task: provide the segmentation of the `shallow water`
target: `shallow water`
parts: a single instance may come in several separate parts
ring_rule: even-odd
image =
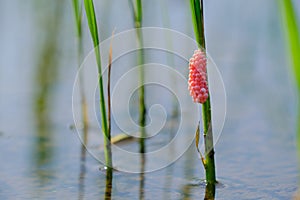
[[[74,126],[72,110],[72,91],[76,73],[77,57],[72,8],[70,1],[24,1],[18,0],[10,1],[0,0],[1,49],[0,60],[0,108],[1,112],[0,129],[0,199],[51,199],[56,198],[77,199],[103,199],[105,194],[105,171],[98,170],[104,166],[88,153],[82,153],[82,147],[76,131],[70,127]],[[216,147],[217,176],[221,184],[216,188],[216,199],[291,199],[298,187],[298,174],[296,148],[296,96],[289,70],[282,29],[275,2],[271,0],[244,2],[233,0],[219,2],[206,2],[206,30],[208,50],[221,72],[225,85],[227,97],[227,115],[223,131]],[[200,180],[204,177],[204,171],[193,143],[176,162],[159,170],[142,174],[117,171],[113,172],[112,199],[203,199],[205,188]],[[145,1],[144,26],[167,27],[193,37],[188,4],[181,1],[167,2],[170,19],[162,19],[160,1],[150,2]],[[133,25],[127,0],[116,3],[109,1],[96,1],[97,12],[100,23],[100,34],[102,39],[108,38],[115,27],[118,32],[131,29]],[[165,127],[155,136],[147,140],[146,144],[148,151],[158,149],[166,144],[174,136],[172,130],[177,128],[177,119],[171,119],[172,107],[165,101],[160,101],[161,89],[149,86],[147,95],[152,96],[148,100],[149,105],[159,103],[165,106],[170,120]],[[101,154],[102,150],[98,148],[98,140],[101,136],[96,124],[92,124],[89,134],[89,148],[94,152]],[[136,141],[128,141],[117,145],[129,151],[138,151],[139,146]],[[84,19],[85,55],[92,49],[86,22]],[[160,52],[150,53],[147,62],[166,62]],[[121,70],[122,62],[127,64],[123,69],[131,66],[133,55],[115,62],[116,68]],[[190,123],[184,124],[191,133],[195,130],[194,115],[191,115]],[[133,95],[131,102],[131,114],[135,120],[138,112],[133,105],[137,97]],[[187,144],[183,140],[182,145],[169,150],[170,155]],[[178,58],[175,62],[176,67],[185,65],[185,61]],[[112,134],[117,134],[121,131],[114,122]],[[150,161],[146,156],[145,169],[149,168]],[[111,81],[117,80],[120,74],[115,73]],[[163,99],[171,99],[172,95],[168,92]],[[143,166],[139,162],[138,169]],[[189,103],[190,97],[184,102]],[[157,163],[164,162],[158,159]],[[122,7],[123,14],[119,12]]]

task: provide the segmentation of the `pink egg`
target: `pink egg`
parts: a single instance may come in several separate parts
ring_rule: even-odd
[[[189,79],[188,81],[189,85],[188,89],[190,90],[190,94],[195,102],[198,103],[205,103],[208,98],[209,95],[208,90],[206,67],[207,66],[205,53],[198,49],[199,50],[195,50],[193,55],[191,59],[190,58],[189,69]]]

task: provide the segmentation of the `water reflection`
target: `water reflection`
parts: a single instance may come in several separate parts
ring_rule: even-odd
[[[185,180],[191,180],[193,178],[194,174],[194,167],[192,166],[196,165],[194,163],[195,159],[190,156],[186,156],[185,158],[183,170],[184,170],[184,176]],[[187,200],[190,199],[191,192],[190,191],[192,186],[190,185],[192,184],[185,184],[181,189],[181,194],[183,194],[183,199]],[[190,152],[195,149],[191,148],[189,148],[187,152],[186,151],[186,155],[192,155],[194,154]]]
[[[147,109],[145,101],[145,87],[144,83],[145,77],[145,70],[143,65],[145,62],[145,52],[143,49],[143,35],[141,30],[143,18],[142,14],[142,10],[143,8],[141,4],[139,9],[138,0],[136,6],[138,11],[134,12],[134,6],[132,1],[130,1],[132,7],[132,11],[135,21],[136,34],[138,46],[140,49],[138,52],[138,54],[139,76],[138,74],[139,83],[141,86],[139,89],[139,116],[140,134],[141,132],[139,144],[140,142],[140,156],[141,160],[140,162],[141,166],[140,173],[139,197],[140,200],[143,200],[145,197],[144,187],[145,183],[145,174],[144,176],[145,168],[145,164],[146,160],[145,156],[146,150],[146,144],[145,139],[147,135],[145,125],[146,127],[146,119]]]
[[[297,121],[297,129],[296,127],[297,133],[296,132],[297,136],[297,150],[298,156],[297,154],[298,158],[298,166],[300,162],[300,105],[299,107],[300,99],[300,93],[298,93],[298,100],[297,104],[298,106]],[[295,194],[294,199],[296,200],[300,200],[300,188],[298,185],[298,189]],[[298,184],[300,183],[298,179]],[[299,166],[298,167],[299,169]]]
[[[78,199],[84,199],[85,187],[86,165],[86,154],[87,150],[86,149],[88,138],[89,125],[88,118],[88,112],[86,99],[84,89],[83,82],[84,84],[84,77],[82,73],[79,73],[79,87],[81,107],[81,119],[83,126],[81,135],[82,135],[83,140],[81,145],[80,158],[80,169],[78,181],[78,191],[79,191],[78,195]],[[82,12],[82,8],[81,4],[76,4],[78,3],[77,1],[73,1],[74,11],[75,25],[77,29],[77,61],[78,69],[79,69],[82,62],[83,56],[83,47],[82,26],[81,18]]]
[[[81,145],[80,163],[79,183],[79,194],[78,198],[79,200],[84,199],[85,188],[85,184],[86,168],[86,149],[88,134],[88,127],[86,126],[84,126],[83,131],[83,143]]]
[[[178,112],[178,104],[173,104],[173,107],[172,114],[169,120],[170,126],[169,131],[170,129],[169,137],[169,141],[170,141],[175,137],[177,130],[177,124],[181,123],[180,122],[180,118]],[[170,165],[169,167],[168,165],[168,170],[166,170],[165,179],[164,177],[165,183],[164,188],[171,188],[172,186],[173,181],[174,165]],[[169,153],[170,157],[174,157],[174,151],[175,153],[174,145],[170,145],[169,149]],[[168,192],[164,192],[164,199],[169,199],[172,197],[168,196],[171,194]]]
[[[144,188],[145,184],[145,172],[144,174],[145,170],[145,154],[143,153],[139,154],[141,155],[141,166],[140,175],[139,179],[140,177],[139,193],[139,198],[140,200],[144,200],[145,196]]]
[[[215,184],[207,184],[205,190],[205,195],[204,200],[214,200],[215,198]]]
[[[37,65],[34,83],[35,90],[36,92],[34,96],[34,105],[35,127],[36,128],[32,154],[32,158],[36,175],[41,181],[42,185],[46,183],[54,172],[48,169],[49,165],[53,162],[53,136],[51,124],[51,116],[50,109],[52,97],[52,88],[57,78],[58,64],[58,58],[57,53],[59,41],[58,40],[58,35],[60,24],[62,17],[62,2],[58,1],[50,1],[45,4],[42,3],[34,5],[38,7],[36,10],[40,10],[43,14],[37,13],[38,24],[39,28],[44,30],[45,37],[45,41],[38,41],[39,45],[37,48],[39,50],[37,54]]]
[[[109,167],[108,166],[106,173],[106,179],[105,194],[104,199],[107,200],[111,200],[112,193],[112,189],[113,173],[113,169]]]
[[[181,199],[186,200],[190,200],[191,198],[191,192],[190,191],[191,187],[188,185],[184,185],[182,189],[183,198]]]

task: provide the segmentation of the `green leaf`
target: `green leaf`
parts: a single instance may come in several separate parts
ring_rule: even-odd
[[[79,0],[75,0],[71,1],[73,2],[73,8],[74,12],[75,20],[77,31],[78,38],[79,37],[81,37],[82,32],[81,19],[82,15],[82,11]]]
[[[102,75],[101,60],[99,44],[98,30],[93,0],[84,0],[84,4],[87,18],[90,31],[94,46],[97,65],[98,69],[99,79],[99,87],[100,105],[101,119],[102,131],[104,139],[104,151],[106,163],[107,168],[108,167],[112,167],[112,160],[110,142],[110,136],[107,118],[104,91],[103,80]]]
[[[143,13],[142,10],[142,4],[141,0],[136,0],[136,2],[134,5],[133,0],[129,0],[130,7],[132,11],[134,19],[135,24],[135,28],[141,28],[142,18]]]
[[[136,20],[137,21],[141,23],[142,21],[142,5],[141,0],[136,0],[137,7]]]
[[[85,9],[88,22],[89,27],[93,42],[95,47],[99,45],[99,41],[98,32],[97,24],[95,12],[93,1],[94,0],[84,0]]]
[[[278,0],[278,5],[281,12],[283,21],[285,28],[286,37],[288,44],[290,56],[292,62],[292,66],[296,82],[298,89],[299,92],[300,90],[300,41],[299,30],[297,24],[295,9],[294,8],[291,0]]]

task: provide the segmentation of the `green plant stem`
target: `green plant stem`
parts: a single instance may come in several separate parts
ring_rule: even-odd
[[[202,106],[202,110],[203,126],[204,133],[205,155],[205,160],[204,165],[206,174],[206,178],[207,184],[215,184],[216,182],[215,164],[214,157],[214,151],[213,136],[211,120],[211,113],[210,96]],[[198,47],[204,50],[204,52],[206,47],[205,40],[204,26],[203,5],[203,0],[190,0],[190,4],[191,8],[193,22],[195,35],[198,45]]]
[[[144,84],[145,74],[143,65],[144,63],[143,39],[142,30],[141,31],[142,24],[142,14],[143,16],[142,9],[142,4],[141,0],[136,0],[136,6],[133,5],[132,1],[130,1],[132,8],[134,16],[135,26],[136,30],[139,49],[138,54],[139,75],[139,86],[140,84],[139,93],[139,122],[141,135],[140,140],[140,153],[145,153],[145,138],[146,134],[145,130],[146,120],[146,116],[145,95],[145,89]]]
[[[77,37],[80,38],[81,38],[82,34],[82,30],[81,21],[82,11],[80,5],[79,0],[73,0],[72,2],[75,19],[76,27]]]
[[[139,60],[138,62],[140,66],[139,67],[139,80],[140,84],[139,95],[139,121],[141,129],[141,133],[140,144],[141,145],[140,150],[141,153],[145,153],[145,134],[146,116],[145,95],[144,78],[144,74],[145,74],[143,65],[144,63],[144,57],[142,47],[143,46],[142,41],[142,36],[141,29],[138,29],[137,31],[140,49],[139,52]]]
[[[190,2],[192,17],[193,23],[195,36],[196,40],[198,43],[199,47],[200,47],[204,49],[206,48],[205,37],[204,30],[204,26],[203,7],[203,0],[190,0]]]
[[[93,0],[84,0],[85,9],[89,27],[94,46],[97,65],[98,69],[99,83],[100,106],[101,118],[102,131],[104,139],[104,145],[105,163],[108,168],[112,167],[112,155],[110,143],[110,139],[111,137],[109,131],[107,120],[106,112],[106,108],[104,94],[104,90],[102,74],[101,61],[99,42],[97,23],[96,18]]]
[[[108,80],[107,87],[107,91],[108,111],[108,139],[111,145],[111,85],[110,87],[111,83],[111,75],[112,59],[112,43],[114,35],[114,31],[112,34],[111,44],[110,42],[109,56],[108,73]]]

